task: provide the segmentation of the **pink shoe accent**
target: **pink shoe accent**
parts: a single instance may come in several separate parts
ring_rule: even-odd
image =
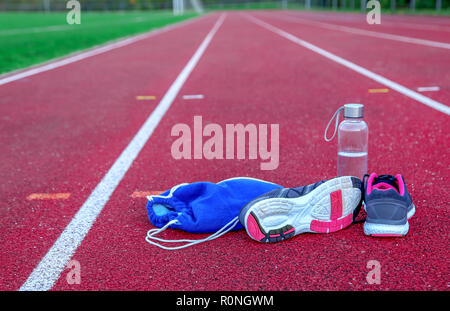
[[[296,230],[294,229],[296,228],[293,228],[283,233],[285,235],[286,235]]]
[[[399,234],[373,234],[370,236],[375,237],[403,237],[403,235]]]
[[[375,178],[379,176],[375,173],[372,173],[369,177],[368,181],[367,182],[367,194],[370,194],[372,190],[372,184]]]
[[[270,235],[270,237],[280,237],[280,234],[276,234],[274,235]]]
[[[328,233],[335,232],[344,228],[348,226],[352,223],[353,219],[353,216],[354,215],[350,214],[340,219],[329,221],[322,221],[314,220],[311,222],[310,229],[315,232],[322,233]]]
[[[393,190],[397,191],[392,185],[385,183],[379,183],[375,185],[374,184],[373,189],[376,189],[382,191],[386,191],[391,189],[395,189]]]
[[[398,174],[394,177],[396,178],[399,189],[399,193],[402,197],[403,196],[405,191],[405,187],[402,176],[400,175],[402,174]]]
[[[331,208],[331,217],[330,215],[331,220],[335,220],[341,217],[342,217],[342,208],[343,210],[342,203],[342,191],[340,190],[333,192],[330,194]]]
[[[250,236],[255,239],[259,241],[266,237],[265,236],[261,231],[258,224],[252,215],[250,214],[247,219],[247,230]]]

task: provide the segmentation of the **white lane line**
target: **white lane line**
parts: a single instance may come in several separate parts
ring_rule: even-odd
[[[9,75],[3,78],[0,78],[0,86],[20,79],[34,75],[60,67],[97,55],[122,47],[126,46],[141,40],[146,39],[155,35],[163,33],[173,29],[178,28],[192,22],[199,20],[201,18],[194,18],[182,22],[170,25],[142,34],[115,41],[96,47],[89,49],[85,52],[77,53],[73,56],[60,59],[56,59],[47,63],[21,71],[15,74]]]
[[[430,87],[419,87],[416,89],[420,92],[435,91],[439,91],[440,89],[440,87],[436,86],[432,86]]]
[[[388,22],[384,21],[382,22],[383,26],[388,26],[396,28],[396,27],[403,28],[408,28],[421,30],[440,31],[450,32],[450,27],[443,26],[437,25],[429,25],[420,23],[418,24],[403,22],[398,23],[396,22]]]
[[[409,28],[421,30],[441,31],[450,32],[450,27],[440,24],[424,24],[422,20],[415,23],[400,21],[397,19],[389,19],[390,16],[384,16],[380,25],[377,25],[377,27],[382,26],[380,27],[389,26],[393,26],[397,28]],[[310,20],[310,18],[319,18],[324,19],[330,22],[359,23],[366,23],[364,14],[349,17],[347,16],[343,18],[335,15],[335,13],[328,14],[306,13],[295,12],[297,13],[289,14],[288,15],[293,17],[300,16]]]
[[[362,35],[391,40],[421,45],[433,47],[438,48],[450,49],[450,43],[441,42],[422,39],[392,34],[372,31],[355,28],[351,27],[328,23],[309,20],[308,19],[288,17],[287,15],[282,15],[281,19],[287,20],[299,23],[307,24],[327,29],[333,30],[333,31],[337,30],[349,33]]]
[[[112,194],[126,173],[141,150],[148,140],[189,76],[195,67],[217,31],[223,22],[225,15],[222,14],[218,19],[197,50],[173,83],[156,108],[145,122],[136,135],[115,162],[67,226],[53,245],[32,272],[28,278],[19,290],[23,291],[50,290],[55,282],[78,247],[81,243]]]
[[[450,115],[450,107],[424,96],[397,83],[373,72],[338,56],[316,46],[295,36],[280,29],[265,22],[250,15],[246,14],[249,20],[250,20],[256,24],[285,38],[316,53],[325,57],[348,68],[384,85],[400,93],[439,111],[445,113],[446,115]]]
[[[183,95],[183,99],[188,100],[198,99],[202,99],[205,97],[201,94],[197,94],[199,95]]]

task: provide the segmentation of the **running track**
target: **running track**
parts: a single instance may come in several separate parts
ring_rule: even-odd
[[[449,285],[448,222],[449,145],[450,51],[445,45],[450,43],[450,19],[436,17],[382,16],[382,26],[365,25],[363,15],[268,11],[251,12],[213,13],[127,45],[62,66],[0,85],[0,139],[2,148],[0,166],[0,289],[108,290],[446,290]],[[377,239],[365,237],[360,223],[330,235],[304,234],[282,243],[260,244],[250,239],[243,230],[232,232],[216,240],[178,251],[166,251],[145,243],[144,236],[152,227],[147,218],[144,198],[132,198],[133,192],[165,190],[179,183],[208,180],[215,182],[235,176],[247,176],[269,180],[287,186],[299,186],[335,176],[336,146],[323,141],[323,129],[338,106],[353,101],[364,103],[370,131],[369,169],[378,173],[403,174],[417,208],[408,236],[403,239]],[[175,138],[170,136],[172,126],[178,123],[193,124],[193,115],[202,115],[204,124],[280,124],[280,164],[276,170],[260,171],[260,160],[173,160],[169,149]],[[94,191],[149,117],[156,126],[138,154],[123,171],[123,178],[113,175],[117,185],[108,184],[112,193]],[[298,43],[293,38],[300,39],[412,91],[407,95]],[[92,227],[82,219],[74,229],[78,237],[64,236],[63,232],[80,209],[92,197],[100,215],[82,214],[94,221]],[[437,42],[445,47],[439,47],[384,38],[348,30],[357,29]],[[69,258],[79,261],[81,266],[81,284],[67,284],[64,266]],[[381,285],[367,284],[368,260],[378,260],[381,265]],[[60,252],[46,261],[46,256],[62,237],[74,250],[66,259]],[[31,193],[71,193],[67,199],[27,200]],[[169,230],[163,233],[164,238],[198,238],[183,232]],[[438,86],[440,91],[419,93],[417,87]],[[204,94],[204,99],[185,100],[182,95]],[[136,100],[139,95],[155,96],[156,100]],[[387,93],[370,93],[368,89],[388,89]],[[49,269],[39,272],[37,267],[45,261]],[[88,229],[86,237],[81,233],[83,225]]]

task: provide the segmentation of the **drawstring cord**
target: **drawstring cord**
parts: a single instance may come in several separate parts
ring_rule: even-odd
[[[324,137],[325,141],[329,142],[330,141],[334,138],[337,131],[339,119],[340,112],[344,109],[344,107],[340,107],[334,114],[330,120],[325,130]],[[332,121],[336,116],[335,129],[333,135],[330,139],[327,138],[327,134],[329,126],[331,125]]]
[[[178,223],[177,219],[172,220],[162,227],[158,229],[152,229],[147,232],[146,241],[151,244],[167,250],[173,250],[180,249],[192,246],[201,243],[215,239],[225,234],[234,228],[238,224],[239,220],[238,215],[216,232],[209,236],[203,239],[195,240],[184,239],[178,240],[167,240],[159,238],[155,236],[160,233],[167,229],[172,224]],[[188,243],[183,245],[170,247],[164,246],[159,243],[154,241],[166,243]]]

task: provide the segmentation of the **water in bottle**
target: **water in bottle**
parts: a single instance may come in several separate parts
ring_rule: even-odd
[[[363,118],[363,105],[359,104],[345,104],[344,106],[338,109],[332,119],[336,116],[336,127],[337,127],[340,111],[344,109],[344,119],[339,125],[337,130],[338,134],[337,170],[337,176],[355,176],[362,179],[363,175],[367,173],[368,153],[368,127]],[[335,135],[334,133],[332,138],[328,139],[325,131],[325,139],[329,142]],[[327,127],[328,128],[332,120],[331,120]]]

